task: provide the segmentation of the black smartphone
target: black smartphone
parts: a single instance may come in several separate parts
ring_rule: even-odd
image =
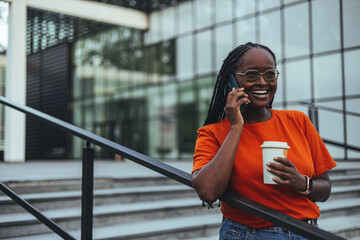
[[[233,74],[230,74],[227,85],[226,86],[227,94],[232,91],[232,90],[240,87]],[[245,110],[247,106],[248,102],[243,103],[240,107],[240,110],[242,114]],[[237,101],[242,98],[244,97],[240,97]]]

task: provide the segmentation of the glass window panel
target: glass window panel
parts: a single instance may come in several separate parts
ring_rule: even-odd
[[[237,38],[237,44],[235,45],[239,45],[244,44],[248,42],[256,42],[256,31],[255,18],[248,18],[250,19],[241,20],[237,22],[237,32],[236,30]]]
[[[278,56],[281,56],[281,22],[280,11],[276,11],[268,14],[262,15],[260,17],[260,40],[259,42],[268,47]]]
[[[176,50],[176,65],[177,65],[176,69],[177,77],[179,80],[183,80],[183,79],[192,77],[193,75],[194,70],[193,65],[193,39],[192,41],[193,36],[192,35],[180,38],[177,39]]]
[[[176,157],[178,153],[177,148],[177,121],[176,123],[177,111],[176,107],[177,105],[177,85],[173,84],[168,84],[163,86],[162,90],[163,94],[163,102],[160,115],[160,127],[159,131],[161,132],[162,138],[160,138],[160,142],[157,148],[159,152],[164,156],[161,157],[167,159]]]
[[[283,102],[283,90],[284,82],[286,78],[285,78],[282,73],[283,65],[278,63],[277,68],[280,73],[280,74],[277,81],[277,90],[275,95],[273,104],[279,103]]]
[[[360,153],[355,151],[348,150],[348,158],[357,160],[360,159]]]
[[[213,56],[212,50],[212,46],[211,48],[212,43],[211,39],[212,39],[210,30],[206,30],[208,31],[201,32],[197,34],[197,73],[202,74],[211,72],[212,68],[212,54]]]
[[[285,44],[286,53],[286,57],[292,57],[309,54],[309,33],[308,10],[308,5],[307,3],[301,4],[286,8],[285,9],[285,38],[286,46]]]
[[[360,1],[356,0],[345,0],[347,1],[342,1],[343,5],[343,14],[344,36],[344,46],[347,47],[359,46],[360,44],[360,27],[358,26],[360,22],[360,16],[359,12],[360,8]]]
[[[356,116],[349,115],[346,117],[347,129],[347,140],[348,144],[356,146],[359,146],[360,144],[360,129],[359,127],[360,117]]]
[[[151,109],[152,110],[147,112],[151,116],[157,116],[159,113],[159,109],[161,105],[162,101],[160,100],[162,100],[160,92],[159,87],[152,87],[147,89],[147,99],[146,101],[147,105],[147,109]]]
[[[251,14],[255,12],[255,5],[256,1],[252,0],[236,0],[236,15],[237,17],[246,15]]]
[[[296,104],[294,105],[290,105],[286,107],[286,109],[291,110],[295,110],[300,111],[306,114],[307,116],[308,114],[308,107],[305,105],[300,104]]]
[[[216,15],[216,21],[217,23],[220,22],[232,19],[233,14],[232,11],[233,10],[232,3],[233,1],[216,0],[216,7],[215,11]]]
[[[285,79],[286,83],[286,101],[295,101],[311,99],[311,93],[310,88],[311,90],[310,75],[310,64],[308,59],[300,61],[292,62],[288,62],[286,65],[286,75]]]
[[[358,113],[360,113],[360,99],[348,99],[350,100],[346,100],[346,107],[347,111]],[[360,118],[359,119],[360,121]]]
[[[342,94],[341,58],[340,54],[331,55],[320,57],[314,58],[314,86],[315,98],[321,98],[330,97],[341,96]]]
[[[199,79],[199,80],[195,82],[198,84],[197,91],[198,89],[198,102],[197,100],[198,107],[198,111],[200,116],[199,119],[198,127],[202,126],[204,124],[206,116],[208,111],[210,100],[212,96],[215,81],[215,77],[207,77],[205,78]]]
[[[145,43],[147,44],[151,44],[156,42],[159,41],[160,37],[160,30],[161,32],[159,25],[159,12],[155,11],[157,12],[152,12],[149,17],[149,29],[145,34]]]
[[[209,26],[212,24],[212,1],[206,0],[199,0],[195,2],[196,7],[197,29]]]
[[[281,5],[281,1],[279,0],[267,0],[265,1],[259,1],[259,10],[261,11],[272,8],[277,7]]]
[[[167,8],[162,11],[162,18],[161,18],[163,30],[163,34],[162,39],[166,39],[173,38],[175,34],[175,27],[174,16],[175,8],[173,7],[169,7],[171,8]]]
[[[175,106],[176,105],[178,96],[177,95],[177,89],[175,84],[173,83],[165,85],[164,84],[163,91],[163,106],[170,109],[166,110],[169,111],[174,112],[176,111]]]
[[[316,105],[320,107],[328,107],[343,111],[343,101],[341,100],[337,101],[331,101],[321,102],[317,102]]]
[[[319,120],[318,118],[319,124],[319,132],[321,136],[325,139],[327,139],[335,141],[342,143],[344,142],[344,130],[342,126],[344,126],[344,124],[343,117],[341,113],[332,112],[319,109],[318,114]],[[340,126],[338,127],[333,127],[335,126]]]
[[[187,81],[179,85],[180,89],[180,101],[178,104],[178,121],[177,128],[178,126],[178,131],[179,151],[182,157],[191,157],[193,153],[197,134],[196,133],[198,120],[197,122],[197,103],[195,100],[195,90],[193,81]]]
[[[312,2],[312,12],[313,30],[312,32],[313,36],[313,40],[314,52],[321,52],[340,48],[340,21],[339,10],[340,8],[338,0],[316,0]]]
[[[336,159],[344,159],[345,153],[343,148],[339,147],[329,144],[325,144],[331,156]]]
[[[232,25],[227,25],[219,27],[218,26],[215,30],[216,38],[216,69],[220,69],[224,59],[226,58],[228,54],[233,48],[233,36]]]
[[[351,51],[345,52],[344,56],[345,66],[345,89],[346,95],[348,95],[359,94],[360,92],[359,69],[360,55],[360,50],[354,50],[356,51]]]
[[[179,27],[178,27],[180,35],[182,33],[184,33],[190,31],[191,31],[193,26],[192,21],[192,1],[187,1],[189,2],[184,2],[179,4],[178,7],[178,18],[177,24],[179,24]]]
[[[147,122],[148,126],[147,131],[148,129],[148,134],[149,138],[147,142],[148,146],[149,156],[153,157],[154,158],[159,158],[160,155],[158,149],[162,136],[160,130],[159,132],[160,125],[161,127],[160,121],[157,116],[155,117],[149,118]]]

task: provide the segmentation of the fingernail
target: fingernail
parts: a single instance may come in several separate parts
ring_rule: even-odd
[[[272,170],[270,168],[266,168],[268,169],[266,170],[270,172]]]
[[[271,166],[270,165],[269,161],[268,163],[266,163],[267,166]]]

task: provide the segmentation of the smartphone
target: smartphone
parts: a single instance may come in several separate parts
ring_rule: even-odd
[[[230,74],[227,85],[226,84],[227,94],[233,90],[233,89],[240,88],[240,87],[233,74]],[[245,110],[247,106],[248,102],[243,103],[240,107],[240,110],[242,114]],[[240,97],[237,101],[242,98],[244,98],[242,97],[244,96]]]

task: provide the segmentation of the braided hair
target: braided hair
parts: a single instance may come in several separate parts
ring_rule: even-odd
[[[230,74],[234,72],[242,56],[249,50],[253,48],[263,48],[271,54],[274,59],[276,65],[276,57],[274,53],[267,47],[263,45],[255,43],[248,42],[248,43],[239,46],[232,50],[225,59],[220,70],[215,84],[213,93],[209,107],[207,117],[205,121],[204,126],[210,124],[218,122],[225,118],[224,108],[226,103],[227,94],[226,93],[226,85]],[[273,98],[270,102],[268,107],[271,108],[272,106]]]

